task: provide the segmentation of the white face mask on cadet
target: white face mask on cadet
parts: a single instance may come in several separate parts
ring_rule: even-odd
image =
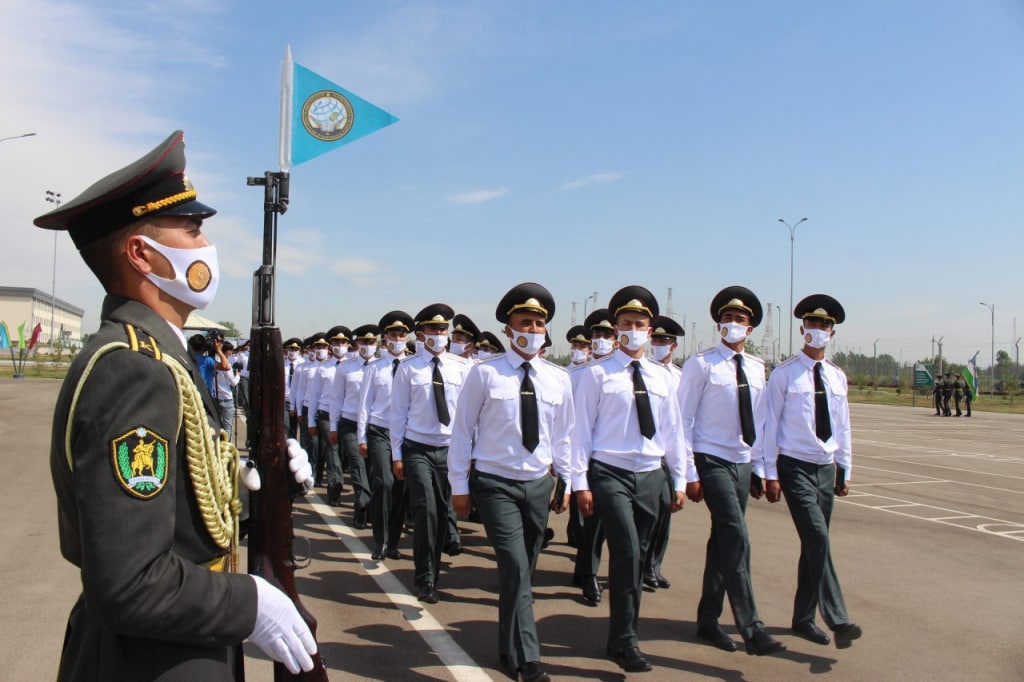
[[[403,355],[407,345],[405,340],[394,340],[388,339],[387,344],[388,348],[392,355],[399,356]]]
[[[449,352],[456,355],[462,355],[466,350],[469,345],[468,343],[460,343],[452,341],[449,346]]]
[[[586,361],[589,355],[588,351],[580,349],[571,349],[571,361],[575,364],[580,364]]]
[[[219,268],[216,247],[212,245],[193,249],[174,248],[159,243],[144,235],[138,235],[146,244],[159,253],[170,263],[175,272],[175,277],[171,280],[147,272],[144,276],[163,292],[192,307],[199,310],[205,309],[216,295],[219,282]]]
[[[527,333],[511,330],[512,336],[512,344],[518,351],[527,356],[535,356],[543,347],[547,336],[543,333]]]
[[[647,343],[649,339],[649,332],[646,330],[637,330],[619,331],[619,344],[628,350],[634,352],[643,348]]]
[[[602,338],[596,338],[592,340],[592,350],[595,355],[603,356],[612,352],[614,348],[613,341],[612,339]]]
[[[299,355],[298,351],[293,350],[289,350],[287,355],[288,359],[293,362],[299,359]]]
[[[672,346],[670,345],[651,345],[652,356],[655,361],[662,362],[671,354]]]
[[[726,343],[736,343],[743,341],[747,338],[747,333],[748,325],[732,322],[727,323],[720,323],[718,326],[723,339]]]
[[[315,356],[316,360],[323,361],[327,359],[328,355],[328,348],[317,348],[315,351]]]
[[[372,344],[359,344],[358,349],[359,354],[362,358],[367,359],[372,358],[375,354],[377,345],[374,343]]]
[[[812,348],[819,349],[825,348],[832,334],[832,330],[812,329],[804,329],[804,337],[805,343]]]
[[[435,354],[439,354],[445,351],[448,341],[448,337],[446,334],[442,335],[428,335],[424,334],[424,344],[425,348]]]

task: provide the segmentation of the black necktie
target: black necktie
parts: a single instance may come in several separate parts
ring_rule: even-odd
[[[529,362],[524,362],[521,366],[524,372],[522,380],[520,393],[521,411],[522,442],[528,451],[533,452],[539,443],[538,410],[537,401],[532,381],[529,374],[531,366]]]
[[[392,361],[392,377],[394,377],[396,373],[400,363],[400,359],[396,358]]]
[[[738,390],[739,416],[743,441],[748,445],[753,445],[756,439],[756,434],[753,416],[750,388],[743,368],[742,357],[738,352],[733,357],[736,363],[736,374]]]
[[[294,367],[295,363],[290,361],[289,365],[288,384],[290,386],[294,371]]]
[[[633,379],[635,400],[640,428],[642,435],[648,439],[652,439],[656,432],[656,430],[649,397],[640,369],[641,366],[639,360],[635,360],[631,362],[633,369]]]
[[[828,405],[828,399],[823,380],[821,375],[822,367],[821,362],[816,362],[814,368],[815,417],[815,429],[817,437],[823,442],[827,442],[832,436],[832,430]]]
[[[451,420],[446,401],[443,379],[439,367],[439,358],[435,356],[431,361],[434,365],[432,374],[433,392],[437,416],[441,424],[445,425],[449,425]]]

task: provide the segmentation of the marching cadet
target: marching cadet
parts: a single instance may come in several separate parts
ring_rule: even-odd
[[[940,416],[943,414],[942,403],[942,389],[943,383],[941,375],[936,375],[934,379],[933,390],[933,398],[934,406],[936,411],[934,416]]]
[[[801,332],[805,341],[802,351],[778,366],[769,377],[766,396],[767,410],[763,453],[765,464],[765,493],[769,502],[776,502],[783,493],[801,541],[801,551],[792,625],[793,631],[814,643],[829,644],[829,636],[815,624],[815,613],[819,608],[826,624],[833,632],[837,648],[846,648],[863,633],[860,626],[850,622],[830,553],[829,525],[836,495],[847,496],[851,479],[852,449],[846,375],[838,366],[825,358],[825,347],[835,333],[834,326],[845,321],[845,312],[837,300],[824,294],[814,294],[800,301],[793,312],[802,321]]]
[[[500,586],[498,647],[500,663],[514,676],[526,682],[546,682],[550,678],[540,665],[540,647],[533,613],[532,576],[541,546],[550,508],[560,514],[568,505],[570,470],[570,441],[574,418],[571,386],[565,370],[539,358],[547,327],[556,309],[550,291],[536,283],[523,283],[512,288],[497,305],[496,319],[504,324],[511,351],[474,366],[467,375],[453,422],[448,474],[456,512],[468,514],[472,496],[495,551]],[[549,473],[551,466],[562,483],[555,485]]]
[[[475,358],[479,360],[484,360],[506,352],[504,346],[495,334],[489,331],[485,331],[481,333],[481,340],[477,343],[476,348]]]
[[[570,362],[568,369],[571,383],[575,391],[575,378],[578,369],[591,360],[590,338],[585,325],[574,325],[567,331],[566,339],[570,346]],[[583,521],[580,516],[575,501],[575,496],[570,496],[569,511],[566,530],[567,536],[567,544],[574,548],[579,548],[583,532]],[[595,592],[600,598],[600,591]]]
[[[320,446],[317,429],[309,427],[311,408],[314,418],[318,397],[313,397],[313,404],[310,408],[310,388],[319,370],[329,359],[329,346],[325,332],[317,332],[309,337],[304,345],[309,349],[308,360],[299,367],[301,373],[293,388],[293,398],[296,402],[297,415],[300,427],[302,445],[310,454],[316,485],[322,485],[321,473],[324,463],[320,456]]]
[[[316,643],[288,596],[260,577],[226,571],[237,557],[237,450],[217,432],[217,409],[187,351],[182,328],[190,311],[205,308],[215,296],[219,277],[216,251],[200,227],[215,211],[197,200],[197,193],[185,175],[184,135],[178,130],[141,159],[95,183],[77,197],[33,221],[38,227],[68,231],[80,254],[106,290],[101,326],[71,364],[56,404],[52,431],[51,470],[57,501],[61,554],[81,571],[82,592],[68,619],[57,680],[235,680],[236,646],[247,638],[294,673],[312,669]],[[211,506],[202,511],[196,500],[200,487],[209,495]],[[310,481],[308,461],[299,463],[297,481]]]
[[[951,375],[948,371],[944,376],[942,384],[942,398],[943,414],[946,418],[952,416],[952,412],[950,404],[951,402],[953,387]]]
[[[284,360],[285,384],[285,422],[289,438],[296,438],[296,420],[290,407],[291,401],[291,388],[296,369],[301,361],[301,339],[293,337],[284,341],[283,348],[285,355]]]
[[[971,417],[971,406],[974,395],[974,387],[971,382],[971,380],[965,372],[964,377],[964,389],[965,411],[965,417]]]
[[[671,490],[666,476],[666,481],[661,498],[658,519],[644,563],[643,583],[650,589],[669,589],[672,583],[660,572],[668,544],[671,524]],[[672,394],[676,395],[681,375],[681,369],[672,362],[672,355],[678,347],[678,337],[684,336],[685,332],[678,322],[667,316],[659,316],[654,320],[651,338],[651,356],[655,363],[660,363],[668,372]]]
[[[395,560],[402,559],[398,546],[406,511],[405,482],[395,478],[392,471],[392,457],[388,421],[392,384],[400,364],[407,358],[405,351],[409,334],[414,325],[413,318],[404,312],[395,310],[386,314],[380,319],[378,327],[385,340],[385,351],[366,368],[360,390],[357,434],[360,456],[366,459],[370,491],[369,520],[375,543],[372,559],[379,561],[386,557]]]
[[[448,305],[437,303],[426,307],[415,316],[417,334],[425,349],[401,363],[394,378],[389,415],[389,424],[394,476],[406,482],[413,517],[415,577],[419,600],[432,604],[439,600],[436,588],[439,573],[441,552],[448,541],[447,515],[451,503],[447,460],[452,418],[465,377],[474,362],[446,352],[449,325],[454,313]]]
[[[336,507],[341,505],[340,497],[343,487],[343,476],[338,451],[337,440],[331,438],[331,422],[329,418],[330,398],[337,368],[346,356],[350,330],[343,325],[338,325],[328,330],[324,335],[330,346],[330,354],[310,377],[306,385],[305,392],[310,398],[310,405],[307,428],[314,429],[322,459],[318,461],[319,467],[315,470],[318,480],[326,480],[328,505]]]
[[[367,525],[367,510],[370,500],[370,491],[366,463],[359,447],[357,431],[361,389],[366,370],[375,357],[379,336],[379,327],[373,324],[364,324],[352,330],[352,338],[356,346],[356,356],[342,361],[337,367],[329,403],[328,422],[331,426],[330,440],[335,443],[340,442],[354,492],[354,513],[353,526],[357,529],[365,529]]]
[[[600,604],[602,588],[597,578],[602,556],[601,549],[605,541],[605,537],[599,514],[595,512],[589,516],[582,519],[582,531],[575,561],[572,581],[574,585],[582,588],[582,595],[585,602],[592,605]],[[616,331],[613,317],[607,308],[600,308],[592,311],[584,320],[584,326],[588,331],[591,338],[592,359],[597,360],[610,355],[617,348]],[[570,378],[575,390],[578,384],[580,372],[586,365],[569,368]]]
[[[573,484],[580,512],[585,518],[597,510],[606,529],[609,552],[610,619],[606,653],[627,672],[645,672],[652,668],[639,649],[638,628],[643,559],[657,518],[659,498],[667,475],[661,464],[666,461],[673,485],[672,511],[678,511],[684,505],[684,489],[693,496],[700,492],[693,463],[685,459],[678,401],[670,391],[669,375],[643,355],[651,333],[651,321],[658,316],[658,305],[653,295],[644,287],[633,285],[619,290],[612,297],[608,307],[619,335],[619,349],[583,369],[574,398],[576,427],[573,442]]]
[[[954,376],[953,389],[953,397],[955,405],[955,417],[962,417],[961,402],[963,395],[964,383],[959,372]]]
[[[452,320],[449,352],[469,360],[473,357],[476,347],[476,342],[481,338],[481,332],[475,323],[467,316],[463,314],[456,314]]]
[[[694,459],[700,481],[700,494],[711,515],[711,529],[707,544],[702,592],[697,611],[697,637],[725,651],[736,651],[737,645],[719,625],[726,593],[737,626],[749,654],[768,655],[786,648],[766,631],[756,609],[750,569],[750,544],[745,518],[748,494],[760,497],[763,472],[761,450],[763,440],[765,372],[764,361],[745,352],[745,342],[762,320],[763,306],[751,290],[741,286],[729,286],[714,295],[709,309],[721,335],[720,345],[690,357],[684,365],[678,391],[687,455]]]

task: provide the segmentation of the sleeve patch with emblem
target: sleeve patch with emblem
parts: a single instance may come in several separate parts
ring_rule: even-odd
[[[168,470],[168,441],[143,425],[111,441],[115,479],[132,496],[142,499],[150,499],[162,490],[167,480]]]

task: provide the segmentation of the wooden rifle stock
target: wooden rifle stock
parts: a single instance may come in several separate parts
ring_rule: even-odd
[[[265,219],[263,264],[254,276],[253,326],[251,331],[250,382],[250,458],[256,462],[262,483],[261,489],[250,493],[248,572],[262,577],[288,595],[315,637],[317,621],[302,603],[295,585],[295,565],[293,549],[292,499],[303,490],[295,481],[288,465],[285,418],[283,347],[281,333],[273,324],[273,303],[274,259],[276,247],[276,215],[286,210],[288,190],[287,173],[268,173],[262,178],[249,178],[248,184],[265,186]],[[280,663],[274,663],[274,682],[327,682],[329,676],[318,652],[313,658],[314,670],[293,675]]]

